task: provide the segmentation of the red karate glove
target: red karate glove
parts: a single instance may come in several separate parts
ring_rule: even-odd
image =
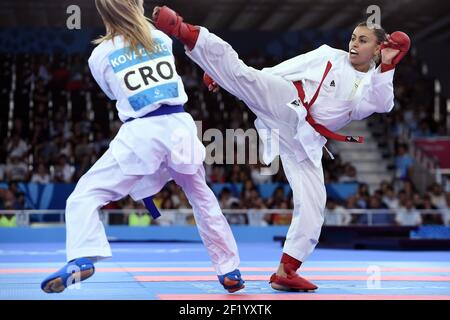
[[[406,54],[410,48],[411,42],[409,37],[405,32],[397,31],[387,36],[387,41],[383,42],[381,45],[382,58],[383,56],[383,49],[389,49],[400,50],[392,59],[390,64],[382,63],[381,66],[381,72],[385,72],[394,69],[395,67],[401,60]],[[385,53],[385,55],[389,55],[389,53]]]
[[[206,86],[207,86],[209,91],[211,91],[215,93],[219,91],[220,88],[216,82],[205,72],[203,77],[203,81]]]

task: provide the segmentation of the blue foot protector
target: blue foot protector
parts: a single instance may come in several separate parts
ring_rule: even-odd
[[[226,274],[218,276],[220,282],[228,292],[232,293],[244,288],[244,284],[245,282],[242,278],[239,269],[235,269],[235,270]]]
[[[44,292],[49,293],[59,293],[69,286],[84,280],[90,277],[94,274],[95,270],[94,264],[91,259],[85,258],[79,258],[73,260],[69,262],[63,267],[59,270],[48,277],[41,283],[41,288]]]

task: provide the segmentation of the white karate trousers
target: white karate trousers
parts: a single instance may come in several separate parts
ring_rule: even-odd
[[[67,261],[82,257],[93,257],[99,260],[113,256],[103,226],[99,218],[99,209],[107,203],[121,199],[131,193],[138,187],[137,198],[141,199],[156,193],[172,178],[184,191],[191,205],[200,235],[218,275],[222,275],[232,271],[237,268],[240,262],[236,243],[228,223],[221,211],[217,199],[206,183],[203,164],[198,165],[186,164],[177,166],[170,161],[171,155],[171,150],[175,149],[175,140],[171,139],[173,128],[180,128],[185,127],[189,129],[186,134],[197,140],[195,124],[190,115],[186,113],[181,113],[140,119],[124,124],[106,152],[78,182],[75,189],[68,199],[66,209],[66,228],[67,232],[66,243]],[[156,161],[157,171],[143,175],[124,173],[124,168],[133,167],[133,160],[139,156],[132,153],[140,149],[144,151],[146,144],[152,151],[148,160],[154,166]],[[125,137],[128,139],[126,148],[123,144],[116,143]],[[125,161],[118,160],[113,154],[120,154]],[[202,153],[202,143],[197,143],[198,152]],[[139,170],[135,167],[131,170]]]

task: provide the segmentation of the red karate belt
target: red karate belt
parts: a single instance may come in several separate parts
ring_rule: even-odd
[[[347,136],[341,135],[331,131],[324,126],[316,122],[312,117],[310,113],[310,109],[315,102],[319,94],[322,85],[324,81],[332,66],[331,62],[328,61],[326,68],[321,81],[313,97],[309,102],[305,101],[305,93],[301,81],[293,82],[296,88],[301,102],[305,108],[307,112],[306,120],[318,133],[327,138],[333,140],[344,142],[363,143],[365,138],[361,136]]]

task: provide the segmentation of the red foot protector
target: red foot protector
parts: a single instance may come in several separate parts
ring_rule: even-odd
[[[305,279],[299,276],[296,272],[299,267],[300,267],[301,263],[300,261],[290,256],[285,253],[284,252],[281,261],[283,265],[286,276],[281,276],[274,273],[270,279],[270,283],[272,284],[272,288],[283,291],[305,291],[316,290],[318,287],[312,283]]]

